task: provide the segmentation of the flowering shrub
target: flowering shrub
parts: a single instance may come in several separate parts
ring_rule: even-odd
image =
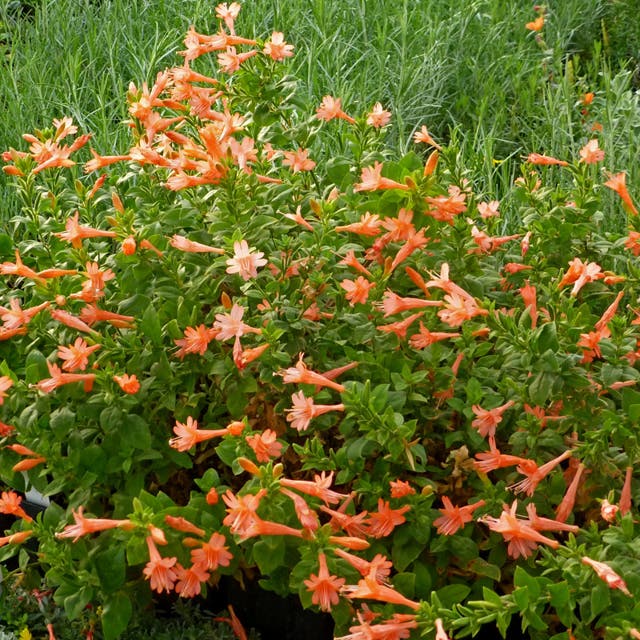
[[[26,574],[42,571],[56,601],[74,619],[90,604],[100,609],[105,638],[117,638],[154,590],[190,598],[202,594],[223,575],[260,575],[261,586],[281,594],[298,593],[303,605],[331,612],[344,638],[464,637],[493,622],[504,636],[513,617],[533,637],[639,636],[640,614],[632,595],[640,590],[633,470],[638,454],[640,310],[635,310],[640,227],[622,167],[609,168],[589,118],[583,118],[584,143],[559,160],[534,151],[522,162],[522,174],[501,202],[474,191],[474,177],[462,164],[455,146],[438,146],[424,126],[414,136],[415,150],[398,159],[384,145],[384,130],[392,115],[378,103],[365,114],[329,95],[311,113],[296,100],[295,80],[285,74],[292,48],[277,31],[264,41],[238,36],[234,30],[239,4],[218,6],[221,29],[212,36],[189,30],[182,64],[159,73],[153,85],[129,86],[128,99],[133,145],[124,155],[102,156],[68,118],[55,119],[51,128],[24,136],[30,149],[4,152],[5,172],[12,175],[24,208],[10,220],[15,237],[2,237],[0,367],[2,513],[17,517],[2,539],[4,559],[16,554]],[[35,520],[21,508],[23,493],[33,487],[52,501]],[[603,203],[618,195],[621,224],[603,218]],[[90,148],[81,178],[76,162]],[[337,143],[342,153],[329,153],[327,139]]]

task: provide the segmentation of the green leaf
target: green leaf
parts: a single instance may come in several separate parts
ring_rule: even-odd
[[[413,572],[405,572],[403,573],[399,573],[394,576],[392,581],[395,588],[398,591],[407,598],[413,598],[415,594],[416,576]]]
[[[51,413],[49,422],[52,430],[56,438],[60,441],[66,438],[70,430],[75,424],[76,414],[67,407],[61,407]]]
[[[125,578],[125,556],[124,549],[119,546],[112,546],[96,556],[94,559],[94,563],[100,582],[102,589],[105,593],[112,593],[118,589],[124,584]]]
[[[548,589],[550,596],[550,603],[552,607],[554,607],[559,618],[563,625],[570,627],[573,621],[573,608],[570,603],[570,593],[568,583],[564,581],[562,582],[548,585]]]
[[[120,636],[127,627],[132,615],[132,606],[130,598],[122,592],[118,592],[107,598],[103,607],[101,619],[102,627],[105,640],[114,640]]]
[[[151,435],[148,423],[142,417],[135,414],[123,415],[120,430],[122,443],[132,448],[136,448],[142,450],[148,450],[151,446]]]
[[[547,322],[542,325],[538,331],[537,342],[539,354],[550,350],[554,352],[558,350],[559,344],[557,337],[557,331],[555,322]]]
[[[149,304],[144,312],[139,324],[140,329],[146,337],[147,337],[156,345],[162,345],[162,330],[158,315],[153,305]]]
[[[606,610],[610,603],[610,589],[604,582],[600,582],[592,589],[591,594],[590,602],[592,619],[596,617],[601,613]]]
[[[499,582],[501,577],[501,572],[499,567],[479,557],[477,557],[471,561],[468,568],[479,575],[488,577],[497,582]]]
[[[266,536],[257,541],[253,548],[253,557],[262,574],[268,575],[274,571],[284,563],[285,545],[283,537],[277,536]]]
[[[541,588],[538,579],[528,574],[521,566],[517,566],[514,573],[514,587],[527,587],[532,599],[534,600],[538,598],[541,592]]]
[[[398,529],[393,538],[392,557],[394,567],[401,572],[405,570],[420,554],[424,550],[425,545],[416,541],[410,526],[406,526]]]
[[[552,391],[555,375],[540,370],[535,376],[529,387],[529,396],[534,405],[543,406],[550,397]]]
[[[66,614],[70,620],[76,619],[90,601],[93,596],[93,589],[87,585],[79,589],[70,595],[65,597],[63,606]]]
[[[437,595],[443,607],[448,608],[463,601],[469,594],[472,588],[462,584],[451,584],[442,588],[437,591]]]
[[[25,378],[27,383],[34,384],[43,379],[50,377],[49,371],[47,365],[47,361],[43,354],[38,349],[31,349],[27,355],[25,361]]]

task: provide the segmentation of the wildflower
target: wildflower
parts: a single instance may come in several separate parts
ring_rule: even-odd
[[[402,208],[400,208],[396,217],[386,217],[382,222],[382,226],[388,231],[385,237],[388,241],[405,241],[412,237],[416,232],[415,228],[412,222],[413,216],[413,211]]]
[[[437,518],[433,523],[437,528],[437,533],[444,535],[453,535],[467,523],[473,521],[473,513],[476,509],[485,505],[485,500],[480,500],[472,504],[461,507],[453,506],[450,499],[446,496],[442,496],[442,500],[444,507],[438,510],[444,515]]]
[[[59,367],[55,364],[47,361],[47,365],[51,377],[40,381],[34,386],[44,393],[49,393],[60,386],[71,383],[81,381],[85,383],[85,391],[90,391],[96,376],[95,374],[63,373]]]
[[[232,534],[242,536],[250,527],[258,517],[256,512],[261,500],[266,494],[266,490],[261,488],[256,495],[248,494],[243,496],[234,495],[230,489],[222,496],[223,500],[227,506],[227,514],[222,523],[229,528]]]
[[[176,566],[176,577],[177,581],[174,588],[175,592],[184,598],[195,597],[201,593],[201,584],[205,582],[209,579],[210,575],[201,565],[195,564],[188,568],[184,568],[178,563]]]
[[[420,603],[410,600],[392,588],[379,583],[370,575],[359,581],[357,585],[347,585],[340,590],[350,599],[355,598],[371,599],[377,601],[407,606],[415,610],[420,609]]]
[[[164,521],[168,526],[177,531],[188,533],[193,533],[193,534],[201,537],[205,535],[205,531],[192,523],[183,517],[178,517],[169,515],[165,515]]]
[[[220,69],[223,73],[232,74],[239,70],[240,66],[248,59],[252,57],[258,53],[257,49],[238,54],[234,46],[228,46],[226,51],[218,54],[218,64],[220,65]]]
[[[421,229],[415,233],[411,233],[403,245],[398,251],[388,268],[385,265],[385,273],[390,273],[416,250],[421,249],[428,244],[429,240],[424,234],[424,229]]]
[[[94,323],[101,321],[105,321],[117,327],[126,328],[130,328],[135,320],[133,316],[124,315],[111,312],[97,308],[94,304],[88,304],[81,310],[80,315],[81,320],[90,328]]]
[[[90,346],[81,338],[77,338],[73,345],[64,346],[60,346],[57,353],[58,357],[64,361],[62,369],[68,371],[72,371],[77,369],[82,370],[86,369],[88,362],[88,356],[102,347],[98,344]]]
[[[465,321],[479,315],[487,315],[488,311],[479,307],[474,299],[466,293],[464,296],[457,293],[454,293],[444,296],[444,308],[437,312],[438,317],[446,324],[452,327],[458,327]]]
[[[450,640],[444,628],[443,622],[441,618],[436,618],[434,624],[435,624],[436,632],[435,640]]]
[[[580,158],[580,162],[584,162],[586,164],[593,164],[599,162],[604,159],[604,151],[600,150],[597,139],[592,139],[579,151]]]
[[[339,285],[347,292],[346,298],[352,307],[356,304],[364,304],[367,300],[370,289],[374,287],[376,284],[371,282],[362,276],[360,276],[355,280],[344,279]]]
[[[429,133],[426,126],[423,125],[420,131],[414,133],[414,142],[419,143],[423,143],[432,146],[438,150],[443,148],[435,142]]]
[[[624,246],[632,252],[634,256],[640,256],[640,232],[630,230]]]
[[[474,467],[478,472],[487,473],[496,469],[503,468],[520,464],[527,459],[507,454],[503,454],[496,448],[492,447],[489,452],[482,452],[475,455],[476,461],[474,463]]]
[[[536,329],[538,314],[537,312],[536,287],[530,285],[528,279],[524,286],[519,289],[519,292],[524,302],[526,311],[528,310],[531,321],[531,329]]]
[[[334,553],[341,558],[345,560],[360,573],[363,577],[372,576],[378,582],[384,582],[390,574],[393,564],[384,556],[378,553],[370,562],[341,549],[334,549]]]
[[[241,337],[246,333],[252,333],[261,334],[261,329],[251,327],[242,322],[242,318],[245,310],[241,305],[234,304],[229,314],[216,314],[213,327],[217,332],[215,336],[217,340],[223,341],[230,338]]]
[[[171,246],[181,251],[195,253],[214,253],[223,255],[225,250],[189,240],[186,237],[175,234],[170,241]]]
[[[419,312],[409,316],[403,320],[382,325],[377,326],[378,330],[388,333],[394,333],[401,339],[406,339],[406,334],[410,326],[419,318],[423,316],[423,312]]]
[[[225,545],[226,539],[221,533],[214,532],[211,536],[208,542],[204,542],[200,548],[191,551],[191,560],[194,565],[197,564],[207,571],[215,571],[219,566],[228,567],[233,556]]]
[[[568,166],[569,163],[565,161],[557,159],[553,157],[536,153],[530,153],[526,160],[531,164],[538,165],[549,165]]]
[[[403,514],[411,509],[411,505],[404,505],[397,509],[392,509],[388,501],[379,498],[377,507],[378,511],[369,514],[369,519],[368,523],[369,527],[368,534],[375,538],[381,538],[390,535],[395,527],[407,521]]]
[[[435,219],[453,225],[456,216],[466,211],[466,195],[460,188],[455,185],[451,185],[448,189],[448,196],[427,197],[425,200],[431,206],[426,213]]]
[[[575,525],[569,525],[562,521],[552,519],[538,516],[535,504],[529,503],[526,508],[529,524],[531,527],[537,531],[568,531],[574,533],[579,532],[579,527]]]
[[[207,350],[210,341],[214,339],[218,334],[218,330],[213,328],[208,328],[202,324],[197,327],[187,327],[184,332],[184,338],[174,340],[174,343],[180,348],[176,353],[177,357],[183,359],[185,355],[192,353],[197,353],[202,356]]]
[[[23,309],[19,299],[15,298],[10,298],[10,308],[0,307],[0,318],[3,323],[3,329],[7,331],[18,329],[23,326],[28,324],[37,313],[50,305],[48,301],[34,307]]]
[[[0,376],[0,405],[4,404],[4,400],[7,396],[6,391],[14,385],[13,380],[7,376],[2,375],[4,376]]]
[[[238,242],[234,242],[234,257],[226,261],[228,266],[225,273],[232,274],[237,273],[246,281],[253,277],[257,277],[257,268],[265,265],[268,262],[263,257],[265,253],[259,252],[252,253],[245,239]]]
[[[631,506],[631,483],[633,471],[633,467],[628,466],[626,470],[624,483],[621,495],[619,506],[620,514],[623,516],[630,512]]]
[[[388,178],[382,177],[381,173],[383,167],[382,163],[375,161],[373,167],[366,167],[362,169],[361,176],[361,182],[354,186],[354,192],[368,191],[372,191],[390,189],[409,190],[409,186],[398,182]]]
[[[269,348],[270,344],[266,343],[256,347],[243,349],[236,353],[234,349],[234,362],[239,370],[245,369],[246,365],[252,362],[258,358]],[[237,337],[236,340],[240,341]]]
[[[53,319],[74,329],[88,333],[95,333],[93,329],[87,324],[84,321],[70,313],[60,309],[51,309],[50,313]]]
[[[291,170],[294,174],[301,171],[310,171],[315,168],[316,164],[312,159],[308,158],[309,151],[306,149],[302,149],[298,148],[295,152],[285,151],[284,154],[283,166],[291,167]]]
[[[267,428],[264,432],[245,437],[246,441],[253,450],[256,456],[257,462],[268,462],[272,458],[276,458],[281,456],[283,444],[277,441],[277,436],[276,432]]]
[[[319,506],[320,510],[331,516],[329,523],[334,531],[344,531],[348,536],[358,538],[366,538],[368,534],[368,526],[365,521],[368,515],[367,510],[354,515],[347,514],[343,511],[346,509],[345,503],[349,503],[349,497],[338,510],[334,510],[324,505]]]
[[[421,298],[407,297],[401,297],[389,289],[384,292],[382,303],[378,305],[384,312],[384,318],[412,309],[439,306],[443,305],[441,301],[431,300],[426,300]]]
[[[479,248],[474,251],[478,252],[491,253],[498,249],[502,245],[509,241],[520,238],[520,234],[515,234],[506,236],[494,237],[488,236],[485,232],[478,230],[476,226],[473,224],[471,231],[474,243],[478,245]]]
[[[24,531],[20,531],[0,538],[0,547],[4,546],[7,544],[19,544],[23,542],[27,539],[33,534],[33,530],[26,530]]]
[[[164,592],[168,593],[173,590],[174,584],[177,578],[176,570],[172,568],[177,564],[177,557],[162,558],[155,545],[152,535],[146,538],[150,558],[143,571],[146,580],[150,580],[150,586],[152,590],[160,593]]]
[[[113,379],[125,393],[130,394],[136,394],[140,388],[140,384],[135,374],[134,375],[124,374],[122,376],[118,375],[114,375]]]
[[[592,567],[598,576],[608,584],[609,588],[621,590],[626,596],[631,596],[625,582],[610,566],[605,563],[596,561],[584,555],[581,560],[583,564]]]
[[[537,486],[558,464],[571,456],[572,452],[568,450],[552,460],[540,466],[533,460],[526,460],[517,467],[518,472],[526,476],[525,479],[510,487],[514,492],[526,492],[527,495],[532,496]]]
[[[297,490],[303,493],[317,497],[327,504],[334,504],[347,497],[343,494],[334,491],[330,489],[333,479],[333,472],[326,475],[324,471],[319,475],[314,475],[314,481],[296,480],[285,478],[280,479],[280,485]]]
[[[318,555],[319,567],[318,574],[311,574],[309,579],[303,581],[307,588],[312,594],[312,604],[319,606],[322,611],[330,612],[332,605],[336,605],[339,600],[339,592],[345,583],[345,579],[329,574],[325,556],[323,552]]]
[[[121,243],[121,248],[124,255],[129,256],[133,255],[135,253],[137,246],[135,238],[133,236],[129,236]]]
[[[415,349],[423,349],[439,341],[459,337],[461,334],[457,332],[432,332],[420,321],[420,330],[409,339],[409,345]]]
[[[391,495],[392,498],[400,498],[404,497],[408,495],[412,495],[416,493],[415,489],[407,481],[399,480],[390,481]]]
[[[14,275],[36,280],[40,279],[37,273],[23,263],[19,251],[15,249],[15,263],[7,262],[0,264],[0,274],[5,275]]]
[[[274,31],[270,40],[266,42],[263,51],[264,54],[269,56],[276,61],[281,61],[288,57],[293,56],[293,45],[287,44],[284,40],[283,33]]]
[[[291,423],[292,427],[300,432],[308,429],[311,420],[316,417],[330,411],[344,411],[344,404],[328,405],[315,405],[313,398],[306,398],[302,390],[297,393],[292,394],[293,408],[284,410],[287,413],[286,420]]]
[[[506,504],[500,517],[496,518],[487,515],[480,517],[478,521],[486,524],[492,530],[501,534],[508,543],[508,554],[515,559],[521,556],[525,558],[529,557],[536,548],[538,543],[546,544],[554,548],[560,546],[558,542],[543,535],[530,526],[527,520],[519,519],[516,514],[517,500],[509,509]]]
[[[217,437],[222,437],[228,435],[239,435],[244,427],[243,422],[233,422],[225,428],[213,430],[206,430],[198,429],[198,422],[189,415],[185,424],[176,421],[173,431],[177,435],[169,440],[169,445],[179,451],[184,452],[190,449],[198,443]]]
[[[387,125],[391,118],[391,113],[383,108],[380,102],[377,102],[369,113],[366,118],[366,124],[376,128],[381,128]]]
[[[482,219],[488,219],[494,217],[498,217],[500,214],[498,208],[500,205],[500,201],[495,200],[488,202],[481,202],[477,204],[478,210]]]
[[[362,265],[357,259],[353,250],[349,250],[345,256],[338,264],[343,264],[351,267],[355,269],[364,275],[372,278],[371,272]]]
[[[533,21],[529,22],[525,24],[525,28],[532,31],[537,32],[541,31],[544,26],[544,14],[540,12],[540,15]]]
[[[0,513],[11,515],[21,518],[29,522],[33,520],[23,509],[20,505],[23,498],[13,491],[3,491],[0,496]]]
[[[126,519],[114,520],[116,519],[91,518],[87,518],[83,515],[84,507],[80,506],[77,511],[71,511],[75,522],[75,525],[67,525],[62,531],[55,534],[57,538],[74,538],[72,542],[76,542],[79,538],[85,535],[115,528],[121,528],[127,530],[132,530],[135,526],[130,520]]]
[[[322,387],[329,387],[341,393],[345,390],[344,386],[335,382],[326,376],[315,372],[311,370],[304,364],[303,360],[304,354],[300,353],[298,362],[293,366],[277,373],[283,377],[283,383],[310,384]]]
[[[61,239],[70,242],[74,248],[80,248],[82,245],[82,240],[86,238],[103,237],[116,237],[116,232],[112,231],[104,231],[85,226],[79,224],[79,214],[77,211],[73,217],[67,219],[64,232],[59,232],[52,234]]]
[[[602,279],[605,275],[601,272],[601,268],[597,263],[591,262],[587,263],[583,263],[580,258],[575,258],[569,262],[569,268],[562,278],[558,285],[559,288],[569,284],[574,284],[570,296],[575,296],[585,284],[592,282],[598,279]]]
[[[351,124],[355,124],[355,119],[345,113],[342,109],[340,99],[328,95],[323,97],[320,107],[316,111],[316,117],[321,120],[327,121],[327,122],[337,118],[345,120]]]
[[[617,174],[610,174],[609,180],[603,184],[617,193],[620,197],[622,199],[624,208],[630,213],[634,215],[638,215],[638,211],[631,198],[626,187],[626,172],[621,172]]]
[[[472,410],[476,417],[471,423],[473,427],[477,428],[482,437],[488,437],[494,440],[497,426],[501,421],[504,412],[516,403],[511,400],[502,405],[488,410],[483,408],[479,405],[473,405]]]
[[[301,206],[297,206],[295,214],[287,213],[283,214],[283,216],[295,222],[309,231],[313,231],[313,226],[305,219],[303,217],[301,213]]]
[[[380,228],[381,222],[377,214],[373,215],[366,211],[358,222],[346,225],[338,226],[333,229],[337,232],[341,232],[346,231],[358,234],[358,235],[374,237],[380,233]]]
[[[601,505],[601,516],[605,521],[609,523],[613,523],[619,510],[619,506],[611,503],[607,499],[603,499]]]
[[[311,509],[304,498],[290,490],[281,487],[280,492],[292,500],[297,517],[303,527],[310,531],[316,531],[320,525],[317,513]]]

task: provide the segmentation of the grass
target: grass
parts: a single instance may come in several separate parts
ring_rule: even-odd
[[[441,140],[447,140],[457,127],[463,150],[472,167],[484,167],[481,189],[498,195],[514,172],[495,168],[490,161],[516,158],[533,150],[566,157],[583,145],[589,132],[580,126],[579,99],[584,90],[597,91],[596,116],[603,126],[610,166],[631,171],[630,184],[638,181],[637,150],[640,132],[640,110],[632,89],[636,71],[628,59],[627,45],[640,40],[640,28],[621,14],[631,10],[617,0],[558,0],[549,3],[543,45],[523,25],[535,16],[530,5],[514,0],[441,0],[432,3],[425,0],[346,0],[338,3],[319,0],[254,0],[246,2],[237,25],[240,33],[265,36],[277,28],[297,47],[291,70],[302,82],[302,94],[314,105],[326,94],[341,96],[348,110],[364,112],[378,99],[395,113],[391,141],[401,152],[409,149],[411,133],[423,123]],[[158,71],[177,62],[183,36],[190,23],[205,32],[215,29],[214,3],[202,0],[30,0],[31,11],[18,10],[27,3],[4,0],[0,13],[5,53],[0,83],[0,150],[19,145],[19,134],[48,124],[52,117],[70,114],[83,129],[94,133],[93,145],[104,154],[126,150],[128,141],[124,95],[129,82],[151,81]]]

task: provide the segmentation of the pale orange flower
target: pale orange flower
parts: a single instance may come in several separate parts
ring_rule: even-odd
[[[342,260],[337,263],[342,264],[352,267],[364,275],[372,278],[372,273],[358,261],[353,250],[349,250]]]
[[[544,26],[544,14],[541,13],[534,21],[529,22],[525,24],[525,28],[532,31],[537,32],[541,31]]]
[[[225,3],[218,4],[215,9],[216,17],[224,21],[231,34],[234,34],[234,23],[238,16],[241,9],[241,4],[237,2],[233,2],[229,4]]]
[[[330,489],[333,479],[333,472],[326,475],[324,471],[319,475],[317,473],[314,477],[314,481],[296,480],[285,478],[280,478],[280,485],[297,490],[308,495],[311,495],[319,498],[327,504],[334,504],[349,497],[344,494],[334,491]]]
[[[532,528],[538,531],[566,531],[576,533],[580,530],[577,525],[569,525],[562,521],[552,519],[538,516],[536,507],[534,503],[530,503],[526,507],[529,523]]]
[[[632,595],[629,591],[625,582],[610,566],[605,563],[596,561],[584,555],[581,560],[583,564],[591,567],[601,579],[605,581],[608,586],[613,589],[618,589],[628,596]]]
[[[421,229],[416,232],[411,233],[402,246],[397,252],[389,266],[385,265],[385,274],[391,273],[393,271],[406,259],[417,250],[424,248],[430,240],[424,236],[425,230]]]
[[[488,315],[488,311],[479,307],[474,298],[467,294],[463,295],[457,292],[445,295],[444,300],[444,308],[438,311],[437,316],[445,323],[452,327],[457,327],[462,325],[462,323],[479,315]]]
[[[478,472],[487,473],[496,469],[518,465],[527,460],[524,458],[507,454],[502,454],[497,448],[492,447],[489,452],[482,452],[475,455],[476,460],[474,463],[474,467]]]
[[[15,263],[7,262],[0,264],[0,274],[5,275],[15,275],[32,279],[37,280],[40,278],[35,271],[28,267],[22,262],[20,254],[18,250],[15,250]]]
[[[619,504],[620,514],[623,516],[630,512],[632,504],[631,495],[631,485],[633,470],[633,466],[628,466],[626,469],[625,478]]]
[[[511,400],[502,405],[488,410],[477,404],[472,406],[472,410],[476,417],[472,422],[471,425],[478,430],[482,437],[489,437],[491,440],[495,438],[496,428],[502,421],[502,417],[504,412],[516,403]]]
[[[444,535],[453,535],[467,523],[473,521],[473,513],[476,509],[485,505],[485,500],[480,500],[472,504],[459,507],[453,505],[447,496],[442,496],[443,508],[438,509],[443,515],[433,521],[433,525],[437,527],[437,533]]]
[[[366,118],[366,124],[376,128],[381,128],[387,125],[391,118],[391,113],[383,108],[381,103],[377,102],[369,113]]]
[[[520,473],[527,477],[509,488],[515,492],[525,492],[528,496],[532,496],[538,485],[559,463],[572,456],[572,452],[567,450],[552,460],[540,466],[533,460],[525,460],[515,469]]]
[[[444,628],[443,622],[441,618],[436,618],[434,622],[436,630],[436,635],[434,640],[450,640]]]
[[[121,528],[127,530],[131,530],[136,527],[130,520],[126,519],[87,518],[83,515],[84,507],[80,506],[77,511],[71,511],[75,522],[75,525],[67,525],[62,531],[55,534],[56,538],[73,538],[73,542],[77,542],[80,537],[93,533],[116,528]]]
[[[507,242],[519,238],[521,234],[516,234],[505,236],[494,237],[490,236],[485,232],[479,230],[474,224],[471,229],[471,233],[474,243],[480,247],[474,251],[477,252],[491,253]]]
[[[180,349],[176,352],[176,356],[182,360],[186,354],[195,353],[202,355],[206,352],[210,341],[216,337],[218,330],[213,328],[207,328],[203,323],[197,327],[187,327],[184,332],[184,338],[174,340],[174,342]]]
[[[293,56],[293,45],[286,43],[282,32],[278,32],[274,31],[272,34],[271,39],[265,43],[263,51],[264,54],[269,56],[276,61],[281,61],[288,57]]]
[[[363,511],[357,514],[351,515],[344,512],[346,508],[344,504],[350,502],[348,497],[338,510],[331,509],[325,505],[322,505],[318,508],[332,517],[328,523],[335,532],[344,531],[350,537],[358,539],[366,538],[368,534],[368,526],[365,521],[368,515],[368,511]]]
[[[305,384],[310,384],[322,387],[329,387],[341,393],[345,390],[344,386],[335,382],[328,377],[310,370],[303,361],[304,354],[300,353],[298,361],[294,367],[290,367],[277,373],[283,377],[284,383]]]
[[[132,236],[128,236],[127,238],[122,241],[121,247],[123,254],[129,256],[134,255],[137,247],[136,239]]]
[[[88,333],[96,333],[90,326],[69,312],[59,309],[51,309],[50,313],[53,319],[65,325],[80,331]]]
[[[295,152],[289,151],[285,151],[284,154],[283,166],[291,167],[291,170],[294,174],[301,171],[310,171],[314,169],[316,165],[315,161],[314,161],[308,157],[309,151],[308,149],[303,149],[299,148]]]
[[[388,189],[409,190],[409,186],[391,179],[382,176],[383,164],[376,161],[372,167],[363,167],[361,174],[361,182],[353,186],[355,192],[383,190]]]
[[[301,206],[297,206],[295,214],[291,213],[287,213],[283,214],[283,216],[295,222],[309,231],[313,231],[313,226],[302,216],[301,211]]]
[[[4,404],[4,399],[9,395],[5,392],[12,387],[14,383],[10,377],[4,375],[0,377],[0,405]]]
[[[317,574],[311,574],[309,579],[303,581],[305,585],[312,594],[312,604],[319,606],[322,611],[330,612],[332,605],[338,604],[339,600],[339,592],[345,583],[345,579],[330,574],[328,570],[325,554],[321,552],[318,557],[319,565],[319,569]]]
[[[188,568],[185,568],[177,562],[176,567],[176,577],[177,581],[174,588],[175,592],[179,594],[180,597],[187,598],[195,597],[201,593],[201,585],[209,579],[210,575],[201,565],[195,564]]]
[[[575,258],[569,262],[569,268],[560,281],[558,285],[559,288],[569,284],[574,284],[570,295],[575,296],[585,284],[604,278],[601,267],[597,263],[591,262],[587,263],[583,263],[580,258]]]
[[[336,118],[345,120],[351,124],[355,124],[355,119],[348,115],[342,110],[340,98],[334,98],[328,95],[323,97],[321,104],[316,111],[316,117],[321,120],[327,121],[327,122]]]
[[[113,231],[105,231],[81,225],[79,222],[79,214],[77,211],[73,217],[67,219],[64,232],[59,232],[52,234],[61,239],[70,242],[74,248],[80,248],[82,245],[82,240],[86,238],[105,237],[114,238],[117,234]]]
[[[601,505],[601,517],[607,522],[612,524],[615,520],[616,516],[619,511],[619,506],[611,503],[607,499],[603,499]]]
[[[413,216],[413,211],[404,208],[400,208],[396,217],[388,217],[384,218],[381,224],[388,231],[385,235],[385,239],[391,242],[400,241],[406,241],[417,232],[412,222]]]
[[[218,62],[220,69],[223,73],[232,74],[239,70],[240,66],[248,59],[259,53],[256,49],[241,53],[237,53],[235,47],[229,46],[226,51],[218,54]]]
[[[367,599],[406,606],[417,611],[420,607],[420,603],[410,600],[391,587],[385,585],[377,582],[374,577],[368,576],[359,581],[357,585],[348,585],[342,588],[341,592],[351,599],[356,598]]]
[[[253,253],[245,239],[238,242],[234,242],[234,257],[227,260],[226,263],[228,266],[225,273],[232,274],[238,273],[245,281],[257,276],[257,268],[265,265],[268,261],[262,257],[265,255],[262,251]]]
[[[118,375],[114,375],[113,378],[114,380],[125,393],[130,394],[135,394],[139,391],[140,387],[140,383],[135,375],[123,374],[122,376]]]
[[[623,205],[626,210],[633,215],[638,215],[638,211],[630,197],[626,185],[626,172],[621,172],[616,174],[610,174],[609,180],[603,184],[617,193],[623,201]]]
[[[448,196],[427,197],[425,200],[431,206],[426,213],[435,219],[453,225],[455,220],[455,216],[466,211],[466,195],[457,185],[451,185],[448,189]]]
[[[526,519],[519,519],[516,513],[517,507],[517,501],[515,501],[510,508],[505,504],[501,516],[497,518],[487,515],[480,517],[478,521],[484,523],[492,530],[501,534],[508,543],[507,553],[515,560],[519,557],[528,558],[537,547],[538,543],[546,544],[554,549],[560,546],[558,542],[543,535],[534,529]]]
[[[598,139],[592,139],[579,151],[580,158],[580,162],[584,162],[586,164],[593,164],[599,162],[604,159],[604,152],[599,147]]]
[[[390,481],[390,486],[391,492],[390,494],[392,498],[400,498],[404,497],[408,495],[412,495],[416,493],[415,489],[407,481],[399,480]]]
[[[413,314],[402,320],[382,325],[377,326],[378,330],[388,333],[394,333],[399,339],[405,339],[407,332],[410,327],[416,320],[424,315],[422,311],[417,313]]]
[[[227,506],[227,514],[222,523],[229,528],[232,534],[243,536],[245,532],[249,530],[251,526],[258,517],[256,513],[261,500],[266,494],[266,489],[260,489],[257,494],[247,494],[243,496],[233,494],[232,490],[227,490],[222,496],[223,500]]]
[[[68,371],[72,371],[77,369],[81,370],[85,370],[88,364],[88,356],[102,347],[98,344],[90,346],[81,338],[77,338],[73,345],[64,346],[60,346],[57,353],[58,357],[64,361],[62,369]]]
[[[420,131],[414,133],[414,142],[419,143],[423,143],[432,146],[438,150],[443,148],[435,142],[429,133],[427,127],[423,125]]]
[[[170,244],[171,246],[177,249],[185,252],[200,253],[214,253],[222,255],[224,254],[224,250],[216,247],[211,246],[190,240],[185,237],[177,234],[171,237]]]
[[[488,202],[481,202],[477,204],[478,210],[482,219],[488,219],[494,217],[499,217],[500,213],[498,209],[500,202],[495,200]]]
[[[93,157],[92,160],[85,163],[84,168],[85,174],[111,165],[119,162],[132,160],[130,155],[119,155],[103,156],[98,154],[95,150],[91,148],[90,151]]]
[[[630,230],[626,240],[624,246],[632,252],[634,256],[640,256],[640,232]]]
[[[347,293],[346,298],[352,307],[356,304],[363,304],[367,301],[370,289],[376,286],[371,282],[361,275],[355,280],[345,279],[339,284]]]
[[[264,432],[245,437],[246,441],[253,450],[256,456],[257,462],[268,462],[273,458],[281,456],[283,444],[277,441],[277,436],[276,432],[267,428]]]
[[[531,329],[536,329],[538,314],[537,305],[537,300],[536,296],[537,294],[536,287],[530,285],[528,279],[524,286],[519,289],[519,292],[525,305],[525,310],[528,310],[531,321]]]
[[[93,304],[88,304],[81,310],[80,315],[81,319],[89,328],[97,322],[104,321],[108,322],[114,326],[124,328],[132,328],[135,317],[115,313],[100,309]]]
[[[378,215],[365,212],[361,217],[359,221],[351,224],[338,226],[333,229],[337,232],[341,232],[345,231],[355,233],[359,235],[374,237],[379,235],[380,231],[381,222]]]
[[[23,309],[18,298],[10,298],[10,308],[0,307],[0,318],[3,323],[3,329],[9,331],[22,327],[28,324],[35,315],[41,310],[50,306],[48,301],[34,307]]]
[[[47,364],[51,377],[40,381],[37,384],[29,386],[34,386],[44,393],[48,393],[63,385],[75,382],[83,382],[85,391],[90,391],[97,375],[89,373],[85,374],[73,373],[63,373],[59,367],[55,364],[47,361]]]
[[[146,580],[150,580],[150,586],[152,590],[161,593],[164,591],[168,593],[173,590],[174,585],[177,575],[174,567],[177,562],[177,557],[162,558],[155,545],[153,537],[149,536],[146,539],[150,559],[143,570],[144,575]]]
[[[176,421],[173,431],[177,435],[169,440],[169,445],[179,451],[184,452],[190,449],[198,443],[214,438],[229,435],[239,435],[244,427],[243,422],[234,422],[222,429],[208,430],[198,429],[198,422],[188,415],[186,424]]]
[[[553,157],[536,153],[531,153],[525,160],[531,164],[546,166],[550,165],[567,166],[570,164],[566,161],[560,160]]]
[[[166,524],[174,530],[186,533],[193,533],[193,534],[201,537],[205,535],[205,531],[192,523],[188,520],[181,516],[177,517],[176,516],[166,515],[164,519],[165,524]]]
[[[33,520],[23,509],[20,505],[22,501],[22,497],[13,491],[2,491],[0,498],[0,513],[11,515],[21,518],[29,522]]]
[[[454,333],[450,332],[432,332],[420,321],[420,328],[419,332],[411,336],[409,340],[410,346],[415,349],[423,349],[439,341],[459,337],[461,334],[457,332]]]
[[[200,548],[191,551],[191,560],[194,565],[197,564],[207,571],[215,571],[219,566],[228,567],[233,556],[225,545],[226,539],[221,533],[214,532],[211,536],[208,542],[204,542]]]
[[[248,333],[260,334],[262,329],[250,327],[250,326],[241,321],[245,310],[241,305],[234,304],[229,314],[216,314],[213,328],[217,332],[215,336],[216,340],[223,341],[232,338],[239,338]]]
[[[331,411],[344,411],[344,404],[328,405],[315,405],[313,398],[305,398],[303,391],[292,394],[293,407],[290,409],[285,409],[285,413],[287,413],[286,420],[291,423],[291,427],[301,432],[307,430],[312,419]]]
[[[384,311],[383,317],[388,317],[392,315],[417,308],[436,307],[442,306],[442,302],[437,300],[429,300],[411,297],[402,297],[387,288],[383,296],[383,301],[377,305]]]
[[[0,538],[0,547],[4,546],[8,544],[19,544],[23,542],[27,539],[33,534],[33,530],[26,530],[24,531],[20,531]]]
[[[377,507],[377,512],[370,512],[368,520],[368,535],[376,538],[380,538],[388,536],[392,533],[395,527],[407,521],[403,514],[411,509],[411,505],[405,505],[396,509],[391,508],[389,502],[379,497]]]
[[[317,514],[307,503],[303,497],[288,489],[282,487],[278,490],[293,502],[296,515],[302,526],[309,531],[316,531],[320,525],[319,519]]]

